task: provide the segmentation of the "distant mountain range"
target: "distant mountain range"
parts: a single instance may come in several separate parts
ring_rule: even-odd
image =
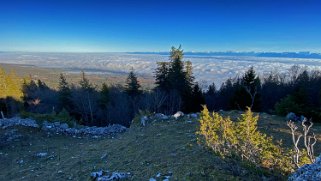
[[[239,57],[246,56],[257,57],[261,57],[292,58],[302,58],[317,59],[321,59],[321,53],[315,53],[307,51],[297,52],[242,52],[226,51],[224,52],[185,52],[183,53],[187,56],[195,56],[195,57],[199,56],[203,57],[210,56],[241,56]],[[118,54],[118,53],[137,54],[142,54],[149,55],[147,54],[154,55],[161,55],[168,56],[170,52],[113,52]],[[67,52],[26,52],[29,53],[51,53],[56,54],[54,53],[58,53],[70,54]],[[5,53],[24,53],[19,51],[15,52],[0,51],[0,54]],[[96,52],[97,53],[113,53],[111,52]],[[78,54],[74,52],[72,52],[69,53],[74,54]],[[95,53],[95,52],[91,52],[91,53]]]
[[[292,58],[306,58],[321,59],[321,53],[303,52],[238,52],[228,51],[226,52],[185,52],[184,54],[188,56],[245,56],[264,57],[273,57]],[[170,53],[166,52],[128,52],[126,53],[135,54],[152,54],[167,55]]]

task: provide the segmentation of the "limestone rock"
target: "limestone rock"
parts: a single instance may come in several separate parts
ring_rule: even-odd
[[[178,119],[180,117],[184,116],[184,113],[180,111],[179,111],[172,116],[176,119]]]
[[[131,174],[130,173],[118,172],[114,172],[110,173],[109,171],[101,171],[103,170],[97,172],[93,172],[90,174],[92,179],[94,180],[101,181],[109,181],[122,180],[130,178]]]
[[[321,154],[318,158],[317,156],[315,163],[311,164],[307,164],[298,169],[297,171],[290,175],[291,176],[287,179],[290,181],[303,181],[310,180],[312,181],[317,180],[321,180]]]

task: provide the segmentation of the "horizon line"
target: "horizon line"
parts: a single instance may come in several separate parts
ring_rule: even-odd
[[[145,54],[149,54],[147,53],[154,54],[158,54],[169,53],[170,51],[171,50],[165,51],[27,51],[23,50],[19,51],[7,50],[0,50],[0,53],[133,53],[140,54],[138,53]],[[321,52],[313,51],[238,51],[228,50],[226,51],[184,51],[184,53],[196,54],[199,53],[205,54],[218,53],[224,53],[228,54],[229,53],[242,54],[249,53],[253,54],[268,53],[285,53],[308,54],[312,55],[313,54],[317,54],[321,55]]]

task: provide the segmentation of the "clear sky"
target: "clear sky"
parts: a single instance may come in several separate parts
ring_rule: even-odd
[[[321,1],[315,0],[215,0],[210,1],[200,0],[190,1],[146,0],[39,0],[0,0],[0,51],[53,51],[94,52],[155,51],[168,51],[171,46],[182,44],[185,51],[304,51],[321,52]]]

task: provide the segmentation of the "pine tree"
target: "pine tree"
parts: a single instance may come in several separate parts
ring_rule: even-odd
[[[170,58],[173,62],[173,60],[182,60],[183,58],[183,51],[181,47],[181,46],[180,44],[179,48],[175,48],[173,45],[171,48],[170,54]]]
[[[160,89],[165,91],[169,91],[170,89],[170,84],[168,76],[169,69],[169,65],[168,62],[157,62],[157,66],[155,74],[155,79],[156,89]]]
[[[59,79],[58,94],[59,104],[58,102],[60,109],[66,108],[69,112],[72,108],[71,90],[68,83],[64,75],[61,72]]]
[[[261,83],[259,78],[256,74],[253,67],[249,67],[251,68],[249,70],[245,72],[244,76],[242,78],[241,83],[244,89],[250,98],[249,105],[245,105],[248,106],[252,109],[255,106],[255,103],[259,101],[258,99],[259,95],[258,96],[261,87]],[[258,106],[258,102],[256,105],[257,106]]]
[[[191,62],[183,63],[183,51],[179,45],[179,48],[172,47],[170,53],[170,63],[159,63],[158,67],[156,70],[156,81],[157,87],[155,88],[160,88],[167,91],[167,93],[172,92],[177,92],[179,96],[178,100],[182,100],[183,104],[183,111],[187,112],[191,112],[193,109],[193,84],[194,78],[192,72],[192,66]]]
[[[81,81],[80,79],[79,84],[82,90],[87,91],[93,91],[94,89],[93,85],[92,85],[86,77],[85,73],[83,70],[81,73]]]
[[[178,91],[182,96],[183,92],[189,91],[190,93],[192,89],[186,90],[189,88],[191,88],[187,82],[188,82],[187,74],[184,70],[184,63],[182,62],[183,56],[183,51],[180,46],[178,49],[174,47],[172,47],[172,49],[170,53],[171,62],[170,63],[169,71],[168,75],[170,83],[170,87],[173,89]]]
[[[106,109],[108,104],[110,100],[109,95],[109,89],[106,83],[104,83],[103,82],[102,87],[100,91],[100,104],[101,108]]]
[[[202,91],[198,84],[196,83],[194,87],[193,86],[192,98],[191,111],[194,112],[199,112],[201,109],[203,104],[204,106],[205,102],[205,99]]]
[[[81,94],[80,100],[82,112],[82,117],[87,124],[88,124],[90,120],[90,124],[93,124],[94,120],[94,113],[95,105],[94,107],[95,101],[94,102],[95,96],[95,89],[93,86],[86,77],[84,71],[82,71],[82,76],[80,82],[79,80],[80,90],[80,96]]]
[[[189,85],[192,86],[192,82],[193,84],[195,78],[194,78],[192,70],[192,63],[190,61],[186,61],[185,63],[186,75],[187,83],[191,84]]]
[[[126,83],[126,88],[125,90],[128,95],[132,97],[135,97],[141,94],[141,92],[140,87],[141,87],[137,78],[137,77],[133,71],[134,70],[131,70],[127,78]]]
[[[213,84],[209,85],[208,89],[206,93],[206,94],[210,95],[214,95],[216,92],[216,87],[215,83],[211,83]]]

